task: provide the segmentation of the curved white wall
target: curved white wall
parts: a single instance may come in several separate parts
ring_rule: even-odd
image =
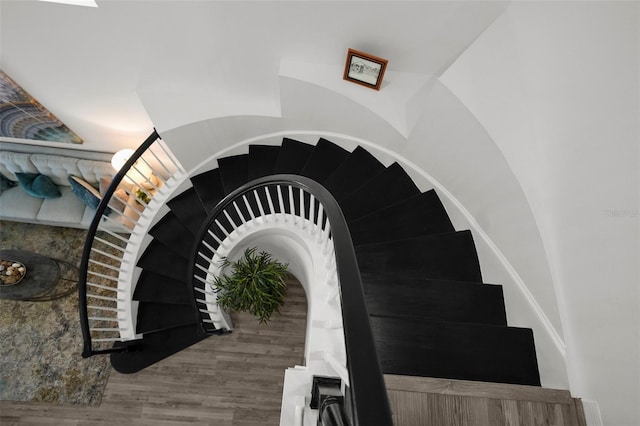
[[[417,103],[422,114],[405,136],[357,99],[343,96],[334,89],[342,83],[332,82],[330,90],[291,75],[280,77],[282,118],[233,117],[201,122],[162,133],[190,158],[194,167],[201,162],[201,152],[222,153],[246,152],[247,139],[273,132],[298,133],[303,141],[314,142],[323,131],[349,136],[337,141],[350,150],[359,138],[388,163],[398,158],[425,190],[435,183],[451,194],[444,202],[458,228],[473,228],[485,280],[505,285],[509,323],[534,328],[544,386],[571,388],[573,395],[600,403],[604,424],[635,424],[639,418],[636,408],[638,397],[638,145],[638,105],[637,4],[584,4],[559,5],[516,4],[491,27],[441,79],[447,86],[432,78]],[[593,32],[593,28],[607,28],[606,36]],[[589,424],[598,424],[599,413],[594,412]],[[267,141],[277,144],[280,133]],[[538,29],[548,28],[543,37]]]
[[[640,8],[638,2],[555,2],[551,3],[514,3],[457,61],[443,76],[442,81],[464,102],[487,129],[510,165],[523,188],[543,239],[559,299],[566,338],[571,389],[574,395],[599,402],[604,425],[640,425],[640,402],[639,271],[639,145],[639,34]]]

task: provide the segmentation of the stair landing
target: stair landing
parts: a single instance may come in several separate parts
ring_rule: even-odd
[[[571,397],[569,391],[529,386],[434,378],[385,374],[384,377],[394,417],[394,426],[433,425],[516,426],[534,426],[542,424],[558,426],[587,426],[581,400]]]

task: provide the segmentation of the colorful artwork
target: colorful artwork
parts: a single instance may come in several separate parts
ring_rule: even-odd
[[[81,144],[83,140],[73,132],[50,112],[26,92],[0,69],[0,137],[4,137]]]

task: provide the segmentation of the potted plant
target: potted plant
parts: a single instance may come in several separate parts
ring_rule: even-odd
[[[225,310],[233,310],[252,313],[262,323],[267,323],[274,313],[279,313],[279,308],[283,305],[287,290],[285,280],[288,276],[287,265],[272,259],[271,255],[265,252],[256,253],[256,247],[245,250],[244,254],[238,261],[231,261],[225,257],[221,263],[222,270],[230,268],[232,272],[215,278],[215,290],[218,294],[217,299],[218,305]]]

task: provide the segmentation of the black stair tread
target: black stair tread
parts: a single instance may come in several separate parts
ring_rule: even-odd
[[[364,245],[356,247],[356,253],[361,274],[364,282],[369,276],[385,275],[402,276],[408,278],[421,278],[442,279],[458,281],[482,282],[481,273],[474,242],[470,230],[423,236],[395,241]]]
[[[318,182],[322,182],[326,180],[330,174],[342,164],[350,154],[347,150],[323,138],[320,138],[300,173],[302,175],[310,178]]]
[[[388,207],[359,218],[349,223],[349,228],[354,245],[360,245],[408,238],[425,235],[449,232],[453,232],[454,228],[445,209],[435,191],[431,190],[407,199]]]
[[[196,190],[192,187],[170,200],[167,204],[175,215],[190,233],[195,234],[206,217],[206,211],[200,200]]]
[[[138,261],[137,266],[145,270],[153,272],[173,279],[179,281],[184,281],[186,278],[189,264],[186,259],[177,256],[168,248],[154,239],[149,245]]]
[[[283,140],[275,170],[275,173],[280,174],[300,174],[300,173],[312,152],[315,146],[288,138],[283,138]]]
[[[371,154],[359,145],[322,184],[330,191],[337,201],[341,201],[369,180],[385,170],[385,166],[380,162]]]
[[[460,322],[467,322],[506,326],[507,322],[502,287],[497,285],[458,281],[414,279],[399,277],[370,277],[363,283],[368,310],[371,315],[388,316],[392,315],[411,316],[418,318]]]
[[[388,374],[408,375],[540,386],[540,382],[532,330],[523,328],[507,327],[439,321],[419,321],[403,318],[371,316],[370,320],[383,373]]]
[[[249,148],[248,171],[248,181],[273,174],[275,170],[280,150],[280,146],[258,145],[250,145]]]
[[[393,164],[358,188],[349,196],[341,201],[340,206],[347,221],[349,222],[378,210],[392,205],[405,199],[420,194],[419,190],[413,181],[398,163]]]
[[[248,154],[240,154],[242,155],[237,155],[220,158],[218,160],[220,175],[225,195],[230,193],[248,181],[248,166],[249,162],[248,158]]]
[[[190,179],[201,202],[207,212],[209,212],[224,198],[225,194],[221,178],[219,169],[215,169],[196,175]]]
[[[150,229],[149,234],[170,249],[176,256],[185,257],[188,261],[193,244],[194,237],[171,210],[157,223]]]
[[[198,321],[192,305],[171,304],[151,302],[143,302],[139,304],[138,311],[136,329],[136,333],[149,333],[192,324],[198,323]]]
[[[119,372],[125,374],[135,373],[172,355],[208,337],[199,333],[199,327],[195,325],[189,325],[144,335],[144,339],[135,342],[136,347],[128,352],[113,353],[111,356],[111,363],[114,369]],[[134,342],[117,342],[114,347],[131,346]]]
[[[147,270],[143,270],[138,280],[133,297],[133,299],[142,302],[151,302],[188,305],[191,306],[192,300],[189,289],[185,283]]]

